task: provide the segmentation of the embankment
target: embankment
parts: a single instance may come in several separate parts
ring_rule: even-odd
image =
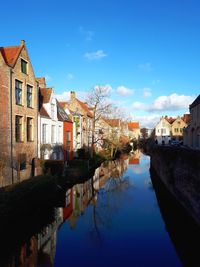
[[[200,226],[200,151],[194,150],[189,149],[181,147],[159,146],[154,146],[149,152],[151,159],[151,168],[157,174],[168,189],[177,199]]]

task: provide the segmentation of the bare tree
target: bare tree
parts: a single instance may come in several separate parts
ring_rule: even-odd
[[[109,88],[106,86],[102,86],[98,85],[100,86],[96,86],[89,92],[86,100],[91,109],[93,114],[92,129],[92,138],[91,144],[92,142],[91,153],[91,157],[93,157],[95,149],[95,144],[96,144],[100,141],[102,141],[102,137],[100,133],[101,129],[103,132],[102,126],[100,121],[109,113],[111,108],[111,104],[109,101]]]

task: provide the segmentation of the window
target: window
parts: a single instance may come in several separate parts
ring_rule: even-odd
[[[15,121],[15,130],[16,142],[21,142],[23,141],[23,137],[22,134],[23,136],[22,129],[23,123],[22,121],[23,117],[21,116],[16,116]]]
[[[27,62],[25,60],[21,59],[21,69],[22,73],[27,74]]]
[[[55,143],[55,125],[52,125],[51,128],[51,143]]]
[[[30,107],[31,109],[32,105],[32,91],[33,87],[29,85],[27,85],[27,107]]]
[[[183,133],[183,128],[180,128],[180,133]]]
[[[178,133],[180,131],[178,130],[180,129],[176,128],[174,129],[175,133]]]
[[[66,134],[66,144],[67,150],[70,150],[71,136],[69,131],[67,131]]]
[[[33,141],[33,119],[28,117],[27,120],[27,141]]]
[[[19,165],[20,170],[22,170],[26,169],[26,154],[25,153],[21,153],[20,155],[19,153],[19,164],[20,166]]]
[[[47,143],[46,135],[47,137],[46,132],[47,128],[47,124],[42,124],[42,143],[45,144]]]
[[[16,104],[18,105],[22,105],[22,82],[21,82],[17,80],[15,80],[15,94]]]
[[[55,117],[55,104],[51,103],[51,118],[54,119]]]
[[[62,136],[62,128],[60,125],[58,128],[58,142],[63,143]]]

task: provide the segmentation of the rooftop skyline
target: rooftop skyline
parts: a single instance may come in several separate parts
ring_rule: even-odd
[[[200,23],[199,13],[200,9],[200,3],[196,0],[171,0],[167,1],[151,0],[132,1],[112,0],[102,1],[98,0],[44,1],[37,1],[31,2],[10,0],[1,4],[1,11],[0,21],[2,26],[0,30],[1,41],[0,46],[20,45],[21,38],[25,40],[36,77],[46,76],[47,86],[53,86],[59,100],[68,100],[70,90],[76,91],[78,98],[82,99],[87,91],[96,85],[103,85],[108,87],[113,103],[125,109],[128,115],[132,115],[134,120],[139,120],[143,126],[152,127],[162,115],[177,116],[187,112],[189,106],[200,92],[200,62],[199,57],[200,37],[199,33]]]

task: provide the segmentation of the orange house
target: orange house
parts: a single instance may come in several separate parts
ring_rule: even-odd
[[[57,100],[58,114],[58,119],[61,121],[63,121],[63,146],[64,160],[72,160],[73,158],[73,123],[69,116],[64,110],[61,106],[59,102]]]

